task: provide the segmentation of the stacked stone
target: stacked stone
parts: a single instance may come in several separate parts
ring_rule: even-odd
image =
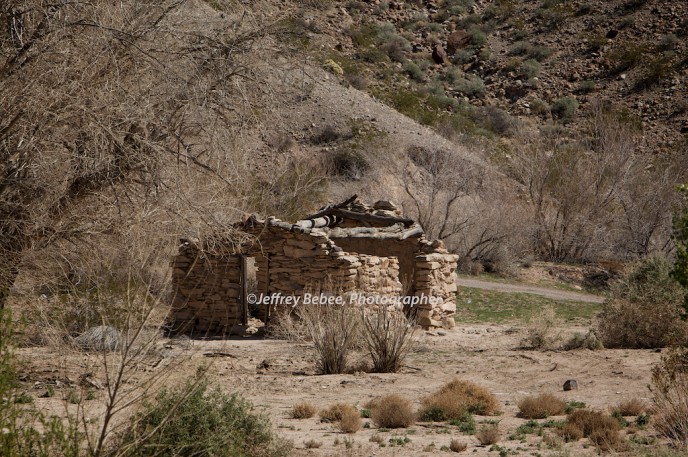
[[[172,310],[176,331],[224,332],[233,325],[241,321],[241,307],[240,300],[241,290],[240,266],[241,258],[237,256],[215,257],[201,254],[196,244],[187,243],[180,250],[180,254],[175,258],[173,266],[173,283],[175,287]]]
[[[399,262],[397,258],[393,257],[381,257],[369,255],[357,255],[360,265],[357,269],[357,278],[356,291],[363,293],[371,293],[382,296],[400,296],[402,289],[402,285],[399,279]]]
[[[415,296],[437,297],[441,298],[441,303],[435,305],[428,303],[420,304],[417,314],[418,324],[425,328],[436,327],[453,328],[455,324],[454,317],[456,310],[456,274],[457,254],[435,253],[423,254],[416,256],[414,279],[415,291]]]

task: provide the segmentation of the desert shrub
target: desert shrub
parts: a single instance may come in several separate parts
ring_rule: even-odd
[[[655,412],[653,425],[659,434],[669,439],[684,448],[688,441],[688,347],[673,348],[668,355],[663,356],[661,362],[652,369],[651,387]]]
[[[335,173],[339,176],[354,180],[361,179],[367,172],[370,168],[370,164],[368,160],[362,152],[353,148],[344,148],[336,151],[331,158],[332,166]]]
[[[488,424],[482,426],[476,433],[476,437],[481,445],[485,446],[494,444],[498,442],[500,438],[500,433],[498,424]]]
[[[237,394],[227,394],[216,388],[210,389],[207,380],[201,377],[190,381],[178,388],[172,390],[162,389],[153,402],[144,403],[143,409],[133,417],[119,444],[118,455],[135,456],[184,455],[207,456],[284,456],[289,452],[290,446],[278,440],[272,433],[269,421],[266,417],[254,413],[251,405]]]
[[[407,74],[410,78],[417,82],[422,82],[425,78],[425,74],[417,64],[410,60],[403,63],[403,69]]]
[[[611,410],[612,414],[623,416],[637,416],[647,411],[648,405],[644,402],[636,398],[632,398],[634,399],[624,400],[620,402],[615,406]]]
[[[465,75],[454,83],[453,89],[469,97],[482,97],[485,93],[485,87],[484,83],[480,77],[476,75],[470,74]]]
[[[341,132],[335,126],[331,125],[326,125],[322,130],[312,137],[312,143],[317,145],[328,144],[342,139],[345,135]]]
[[[363,75],[356,73],[350,73],[346,72],[344,77],[349,84],[356,89],[360,90],[364,90],[368,88],[369,83],[368,79]]]
[[[301,402],[294,405],[293,406],[290,414],[292,418],[297,419],[301,419],[310,418],[314,416],[317,410],[315,406],[310,403],[305,402]]]
[[[28,396],[23,393],[22,384],[18,381],[17,362],[14,350],[12,317],[9,311],[0,309],[0,454],[4,457],[50,457],[57,455],[68,457],[78,457],[82,448],[84,435],[78,433],[72,418],[65,422],[56,417],[49,417],[40,411],[26,406]]]
[[[601,412],[582,409],[577,409],[568,416],[566,422],[561,431],[562,435],[568,441],[579,439],[581,435],[590,439],[596,445],[602,449],[615,449],[619,447],[622,442],[618,433],[619,427],[619,422],[614,418]]]
[[[634,85],[635,90],[640,90],[647,89],[658,84],[664,79],[671,75],[673,71],[673,51],[666,51],[666,52],[655,55],[645,60],[642,69],[641,76]]]
[[[568,96],[559,99],[554,102],[551,107],[551,112],[554,118],[558,119],[560,122],[565,123],[571,122],[575,117],[578,107],[578,103],[575,98]]]
[[[458,379],[454,379],[429,396],[422,400],[422,406],[420,414],[421,418],[433,420],[439,420],[460,419],[466,412],[482,415],[490,415],[496,412],[499,404],[495,396],[486,389],[474,383]]]
[[[401,367],[406,357],[414,344],[415,322],[406,317],[401,311],[391,310],[386,306],[382,305],[373,310],[363,310],[362,315],[362,337],[364,345],[372,359],[373,365],[373,371],[382,373],[397,372]]]
[[[621,278],[611,285],[610,298],[603,304],[603,310],[598,317],[597,332],[605,346],[611,348],[650,348],[663,347],[671,341],[681,341],[685,339],[686,324],[680,318],[682,314],[683,289],[671,276],[671,267],[664,257],[651,257],[633,265]]]
[[[612,51],[609,55],[610,69],[612,74],[620,73],[631,69],[641,62],[644,54],[647,50],[647,47],[643,44],[629,43]]]
[[[526,41],[517,41],[510,47],[509,53],[513,55],[526,55],[533,49],[533,45]]]
[[[553,415],[559,415],[563,413],[566,405],[564,401],[549,393],[544,393],[534,396],[529,396],[524,398],[518,402],[519,414],[518,412],[519,417],[530,419],[543,419]]]
[[[517,126],[517,120],[507,112],[495,106],[488,105],[480,111],[480,117],[482,121],[490,130],[499,135],[509,135],[513,133]]]
[[[467,412],[460,417],[456,419],[451,419],[448,421],[450,425],[456,426],[462,433],[469,434],[474,434],[476,427],[476,423],[474,418],[472,414]]]
[[[342,408],[339,421],[339,427],[344,433],[348,433],[350,434],[355,433],[361,428],[362,422],[360,414],[356,408],[350,405],[346,405],[347,407]]]
[[[567,422],[563,424],[561,428],[559,429],[559,433],[563,439],[567,442],[577,441],[583,437],[583,433],[581,429],[576,425]]]
[[[553,347],[559,338],[557,327],[560,322],[553,307],[548,305],[535,312],[529,317],[525,331],[525,336],[522,342],[522,346],[534,349],[547,349]]]
[[[371,419],[379,428],[406,428],[415,422],[415,415],[410,401],[396,394],[392,394],[381,398],[371,404]]]
[[[357,311],[345,306],[309,305],[299,306],[297,311],[314,346],[316,354],[316,362],[318,370],[324,374],[332,374],[341,373],[346,370],[347,358],[356,341],[360,319]]]
[[[315,440],[311,439],[307,441],[304,441],[304,447],[307,449],[316,449],[321,447],[323,443]]]
[[[605,348],[602,342],[593,331],[589,331],[585,334],[577,332],[567,341],[563,344],[562,348],[565,350],[586,349],[597,350]]]
[[[450,443],[449,448],[452,452],[462,452],[467,449],[467,444],[458,440],[459,439],[452,439]]]
[[[468,32],[470,39],[471,45],[478,47],[483,46],[487,42],[487,38],[485,33],[477,27],[473,27],[469,28]]]
[[[587,94],[593,92],[595,89],[595,81],[585,80],[580,83],[578,87],[578,92],[583,94]]]
[[[541,68],[541,64],[537,60],[533,59],[529,59],[523,62],[518,71],[519,75],[525,78],[531,78],[536,77],[539,73]]]

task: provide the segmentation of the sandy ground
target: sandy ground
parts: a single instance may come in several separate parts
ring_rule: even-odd
[[[295,456],[410,456],[444,452],[439,450],[455,438],[468,444],[467,454],[478,456],[499,454],[481,445],[475,437],[462,434],[456,427],[443,423],[418,423],[408,429],[380,431],[366,418],[360,432],[349,435],[339,432],[335,424],[321,423],[317,417],[302,420],[290,419],[289,412],[294,402],[309,401],[319,408],[325,408],[336,402],[347,402],[362,407],[369,399],[394,392],[413,400],[417,408],[421,398],[455,377],[476,382],[492,391],[501,402],[501,414],[493,417],[476,417],[477,422],[497,419],[502,435],[499,445],[523,455],[559,455],[560,450],[548,449],[539,436],[531,435],[523,442],[506,439],[525,420],[517,418],[517,401],[527,395],[550,391],[565,400],[583,401],[591,408],[606,409],[624,399],[638,398],[649,399],[648,386],[651,366],[659,361],[661,354],[652,350],[550,351],[543,352],[520,349],[521,331],[508,325],[459,325],[455,330],[444,332],[419,332],[418,344],[400,373],[382,374],[358,372],[340,375],[316,375],[311,345],[252,337],[226,340],[199,340],[175,339],[162,341],[152,363],[138,367],[134,376],[142,378],[157,373],[163,375],[163,381],[173,384],[192,374],[200,363],[210,364],[209,377],[227,391],[238,391],[251,400],[257,409],[269,415],[276,433],[295,443]],[[45,388],[44,381],[52,382],[56,379],[76,383],[80,376],[92,369],[89,365],[93,360],[82,354],[57,354],[47,348],[27,348],[20,351],[27,361],[27,384],[36,383],[31,395],[38,397]],[[587,439],[565,445],[575,455],[596,455],[594,448],[585,446]],[[60,394],[52,398],[36,398],[36,405],[58,407]],[[85,403],[88,415],[97,415],[101,389],[96,400]],[[567,379],[577,379],[579,390],[563,392],[562,386]],[[389,439],[406,436],[410,441],[403,446],[390,446]],[[318,449],[306,449],[304,443],[310,439],[323,444]],[[383,438],[384,447],[369,439],[378,432]],[[583,329],[566,328],[565,333]]]

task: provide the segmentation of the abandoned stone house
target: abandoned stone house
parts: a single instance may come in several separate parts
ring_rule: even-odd
[[[442,243],[426,241],[422,228],[415,222],[402,216],[401,211],[389,201],[379,201],[371,206],[361,204],[354,195],[343,203],[327,206],[318,212],[293,224],[270,217],[263,221],[254,216],[234,225],[232,242],[182,239],[178,254],[173,261],[173,282],[175,291],[171,315],[175,329],[179,331],[229,334],[235,327],[247,324],[250,316],[268,322],[275,306],[251,306],[257,296],[301,296],[312,291],[343,294],[347,292],[392,297],[433,297],[403,311],[414,316],[423,328],[454,327],[457,256],[447,252]]]

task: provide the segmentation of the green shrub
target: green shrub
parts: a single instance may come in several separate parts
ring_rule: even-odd
[[[471,27],[468,31],[469,36],[471,45],[478,47],[483,46],[487,42],[487,38],[485,33],[477,27]]]
[[[414,62],[409,60],[403,64],[403,69],[407,74],[410,78],[417,82],[422,82],[425,78],[425,74],[418,65]]]
[[[456,81],[454,85],[454,89],[459,92],[469,97],[482,97],[485,93],[485,87],[484,83],[480,77],[476,75],[469,74]]]
[[[575,117],[578,106],[578,103],[575,98],[568,96],[559,99],[555,101],[551,108],[551,112],[554,118],[559,119],[560,122],[565,123],[571,122]]]
[[[593,92],[595,89],[595,81],[585,80],[580,83],[578,88],[578,92],[583,94],[587,94]]]
[[[519,76],[525,77],[527,79],[536,77],[539,73],[541,68],[541,64],[537,60],[533,59],[529,59],[522,63],[518,71]]]
[[[604,303],[602,312],[598,317],[597,332],[605,346],[609,348],[650,348],[663,347],[669,343],[685,341],[686,323],[681,320],[683,312],[683,288],[670,276],[671,268],[667,260],[662,257],[650,257],[636,264],[611,287],[610,298]]]
[[[644,54],[647,50],[647,47],[643,44],[630,43],[612,51],[609,55],[610,69],[614,74],[629,70],[637,65],[641,60]]]
[[[284,456],[289,452],[290,446],[278,440],[271,432],[269,420],[265,417],[255,414],[251,405],[237,394],[227,394],[216,388],[210,390],[206,379],[190,380],[182,387],[169,391],[165,389],[158,394],[154,402],[145,404],[142,411],[134,416],[125,432],[119,445],[122,455],[133,456],[178,456],[219,457]]]

